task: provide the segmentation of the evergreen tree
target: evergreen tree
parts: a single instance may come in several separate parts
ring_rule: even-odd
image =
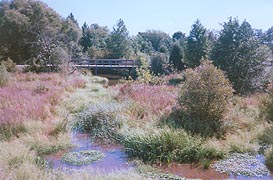
[[[83,52],[86,52],[91,45],[91,39],[90,41],[91,36],[89,30],[89,28],[86,22],[85,21],[82,27],[82,36],[80,40],[79,39],[79,43],[83,48]]]
[[[199,20],[198,20],[193,24],[188,39],[187,37],[186,52],[186,64],[190,67],[194,67],[200,65],[200,62],[202,58],[206,58],[208,54],[208,48],[207,41],[206,30],[203,26]]]
[[[254,31],[249,23],[245,21],[241,24],[237,21],[239,20],[230,18],[229,21],[223,24],[223,28],[212,52],[212,59],[215,65],[219,67],[226,72],[229,79],[233,84],[234,88],[238,93],[242,93],[246,92],[250,90],[252,86],[252,79],[258,75],[261,71],[261,61],[263,56],[259,52],[259,41],[255,37]]]
[[[184,62],[183,64],[184,53],[182,47],[177,43],[175,43],[172,48],[171,51],[170,57],[169,60],[170,64],[172,64],[178,71],[179,69],[179,71],[184,69]]]
[[[269,48],[270,46],[270,48],[272,52],[272,56],[273,54],[273,26],[271,27],[265,32],[264,39],[264,44],[266,44]]]
[[[109,40],[108,43],[108,48],[110,52],[110,53],[109,57],[114,59],[123,58],[128,58],[130,55],[130,46],[129,33],[122,19],[119,19],[115,27],[114,27]]]

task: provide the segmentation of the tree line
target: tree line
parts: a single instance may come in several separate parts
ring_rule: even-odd
[[[261,73],[262,69],[261,62],[272,56],[273,50],[273,26],[266,31],[255,29],[245,20],[240,23],[238,19],[230,17],[227,22],[224,22],[220,31],[212,31],[205,28],[198,19],[194,22],[188,35],[180,31],[176,32],[171,36],[163,31],[155,30],[148,30],[144,32],[140,32],[135,36],[130,36],[124,21],[120,18],[111,30],[107,27],[96,24],[89,24],[85,23],[80,27],[72,13],[65,18],[62,17],[43,2],[31,0],[5,0],[0,2],[0,60],[6,60],[8,57],[18,64],[37,64],[41,65],[50,64],[60,64],[68,61],[73,58],[86,57],[96,59],[103,58],[120,59],[118,58],[137,59],[140,57],[144,57],[150,65],[150,70],[156,75],[163,74],[167,74],[174,71],[181,71],[188,67],[194,67],[199,66],[202,59],[208,59],[213,61],[214,65],[225,71],[229,79],[233,84],[234,88],[239,92],[244,92],[252,86],[252,79]]]

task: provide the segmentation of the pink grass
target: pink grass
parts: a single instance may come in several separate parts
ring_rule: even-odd
[[[75,88],[84,86],[84,81],[75,77],[71,78],[70,80],[66,80],[57,74],[48,74],[17,74],[13,75],[13,81],[7,86],[0,89],[0,124],[14,124],[21,123],[30,119],[35,120],[46,120],[53,116],[55,107],[59,102],[63,99],[65,90],[69,87]]]
[[[175,106],[177,99],[177,92],[173,86],[162,85],[154,86],[147,85],[141,84],[133,84],[131,85],[124,85],[120,87],[120,95],[122,99],[130,99],[137,102],[138,103],[146,110],[150,113],[156,114],[159,113],[170,113],[172,109],[173,106]]]

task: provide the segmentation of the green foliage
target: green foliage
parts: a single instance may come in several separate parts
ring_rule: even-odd
[[[184,62],[183,64],[184,57],[184,53],[183,49],[180,45],[176,43],[177,44],[174,44],[171,50],[169,61],[176,69],[180,71],[184,69]]]
[[[143,57],[139,57],[140,63],[141,64],[140,67],[136,69],[137,77],[137,81],[139,81],[141,83],[148,84],[152,81],[153,77],[153,76],[150,72],[149,68],[149,64],[147,60]]]
[[[0,87],[6,86],[8,84],[10,77],[10,75],[7,70],[6,67],[3,62],[0,64]]]
[[[166,69],[167,63],[167,56],[165,54],[161,53],[157,53],[153,55],[152,54],[151,61],[151,66],[150,68],[152,73],[156,75],[162,75],[167,73],[167,67]]]
[[[270,86],[268,89],[268,93],[261,98],[259,106],[259,115],[261,118],[266,120],[270,122],[273,122],[273,87]]]
[[[98,161],[104,158],[104,154],[102,152],[94,150],[81,150],[83,151],[69,152],[63,155],[62,160],[64,162],[71,165],[85,165],[92,162]]]
[[[2,63],[1,64],[5,66],[7,71],[10,72],[15,72],[16,68],[16,63],[12,62],[14,61],[8,57],[6,61],[2,61]]]
[[[209,169],[211,162],[211,161],[207,159],[203,159],[205,160],[202,160],[201,165],[202,163],[202,169],[206,169],[204,170]]]
[[[252,81],[256,76],[260,74],[261,70],[261,60],[263,60],[260,53],[258,53],[259,47],[259,42],[255,36],[254,31],[249,23],[245,21],[241,24],[239,24],[238,19],[234,19],[230,18],[229,21],[223,24],[223,28],[217,41],[212,51],[212,59],[215,65],[220,68],[227,73],[227,77],[233,84],[233,86],[237,93],[244,93],[250,91],[252,87]]]
[[[185,34],[183,32],[179,31],[177,32],[176,32],[172,35],[172,39],[176,41],[179,40],[184,40],[185,38]]]
[[[194,67],[198,66],[203,58],[207,58],[208,52],[208,46],[207,41],[206,30],[198,19],[197,19],[195,23],[193,24],[188,39],[187,37],[186,52],[186,64],[190,67]]]
[[[165,50],[163,51],[169,50],[171,42],[171,39],[168,34],[165,33],[165,32],[153,30],[149,30],[145,32],[139,32],[138,35],[137,35],[140,46],[139,51],[140,49],[140,52],[151,54],[153,52],[159,52],[163,50],[163,47]]]
[[[164,130],[158,133],[138,135],[128,136],[123,138],[122,142],[129,157],[136,157],[141,159],[145,162],[149,162],[153,163],[157,162],[170,163],[172,162],[187,163],[197,162],[205,158],[210,159],[217,159],[222,157],[224,155],[215,150],[207,149],[202,147],[202,142],[200,139],[192,137],[188,135],[183,131],[173,130]]]
[[[265,33],[264,38],[263,36],[264,44],[265,44],[269,47],[270,47],[272,55],[273,53],[273,26],[269,28]]]
[[[268,169],[272,172],[273,172],[273,149],[272,149],[266,154],[266,158],[265,163]]]
[[[127,58],[130,56],[131,52],[130,46],[129,33],[122,19],[119,19],[111,34],[108,44],[108,48],[110,52],[109,57],[109,58],[116,59],[123,58]]]
[[[121,110],[122,106],[120,104],[116,103],[111,103],[107,104],[103,103],[101,104],[97,104],[91,105],[81,112],[75,115],[75,122],[73,126],[73,129],[84,132],[89,133],[90,133],[91,137],[95,139],[95,140],[108,141],[116,140],[117,136],[118,130],[121,126],[122,125],[118,115]]]
[[[39,60],[40,65],[51,64],[53,63],[50,58],[55,48],[59,47],[65,50],[67,54],[71,55],[72,50],[77,44],[79,36],[79,29],[76,23],[72,21],[71,17],[63,20],[54,10],[50,8],[44,3],[40,1],[26,0],[14,0],[10,1],[6,1],[0,4],[1,13],[0,14],[0,34],[6,34],[0,37],[1,44],[0,47],[0,51],[4,58],[9,57],[19,64],[24,64],[25,62],[35,58]]]
[[[212,65],[211,61],[204,61],[200,66],[194,69],[190,69],[186,70],[186,79],[184,83],[181,87],[179,98],[179,103],[182,108],[179,113],[181,116],[177,123],[183,126],[187,130],[200,134],[203,136],[210,136],[214,134],[220,133],[222,124],[221,120],[227,108],[227,104],[232,96],[233,90],[229,82],[225,77],[223,72]]]
[[[273,127],[269,127],[271,128],[267,128],[260,134],[258,134],[258,142],[262,145],[273,145]]]
[[[110,33],[107,27],[102,27],[97,24],[91,24],[89,27],[85,22],[82,27],[82,36],[80,40],[79,39],[79,43],[83,48],[83,52],[88,52],[88,56],[95,59],[98,58],[104,58],[108,56],[107,42],[110,37]]]

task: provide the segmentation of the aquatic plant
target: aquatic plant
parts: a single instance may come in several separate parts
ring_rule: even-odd
[[[83,150],[81,151],[69,152],[63,155],[62,160],[64,162],[71,165],[85,165],[92,162],[98,161],[104,158],[104,154],[102,152],[94,150]]]
[[[254,156],[247,154],[232,153],[229,157],[214,164],[211,166],[217,170],[218,171],[222,173],[225,173],[237,175],[242,175],[248,177],[258,177],[269,176],[270,174],[269,170],[266,167],[261,161]]]

